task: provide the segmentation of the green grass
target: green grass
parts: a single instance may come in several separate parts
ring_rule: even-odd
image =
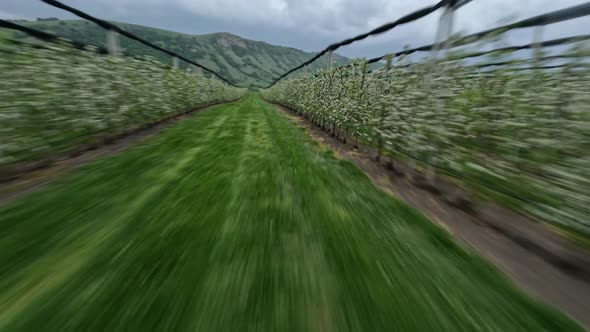
[[[457,246],[446,233],[417,212],[373,187],[368,178],[351,163],[337,159],[308,138],[305,132],[254,94],[239,102],[215,107],[177,124],[125,153],[85,166],[66,179],[0,210],[0,330],[7,331],[384,331],[576,331],[582,329],[562,315],[535,302],[514,288],[501,273],[478,257]]]

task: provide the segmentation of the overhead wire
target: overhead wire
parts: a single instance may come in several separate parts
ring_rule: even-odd
[[[271,87],[283,78],[296,71],[314,62],[322,56],[339,48],[367,38],[373,36],[389,31],[401,25],[412,22],[424,17],[449,4],[455,4],[457,0],[443,0],[431,6],[420,9],[404,16],[395,21],[384,24],[368,32],[331,44],[310,59],[284,73],[275,79],[273,81],[267,88]],[[464,0],[464,5],[474,0]]]
[[[203,65],[189,59],[172,51],[165,49],[131,33],[109,22],[95,17],[89,14],[55,0],[39,0],[45,3],[52,6],[69,12],[77,16],[95,23],[105,29],[108,30],[119,33],[121,35],[164,53],[182,60],[192,65],[202,69],[212,74],[224,82],[235,87],[239,86],[231,82],[213,70]]]
[[[105,48],[86,44],[82,42],[63,38],[53,34],[17,24],[12,22],[0,19],[0,28],[4,28],[13,30],[23,32],[38,39],[48,42],[57,43],[66,43],[77,49],[85,49],[89,46],[95,47],[97,52],[103,54],[107,54],[108,50]]]
[[[447,40],[448,44],[451,48],[468,45],[477,42],[490,35],[496,33],[504,33],[512,30],[540,26],[562,22],[590,15],[590,1],[579,5],[536,16],[513,23],[482,31],[452,40]],[[406,50],[369,59],[367,63],[375,63],[382,60],[388,56],[397,57],[403,55],[407,55],[418,52],[430,51],[437,45],[431,44]],[[566,43],[571,42],[568,38],[562,38],[560,43]]]

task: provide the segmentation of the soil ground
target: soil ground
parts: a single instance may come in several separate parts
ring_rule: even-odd
[[[365,146],[346,144],[310,123],[305,118],[282,106],[275,106],[294,122],[305,129],[309,136],[326,148],[335,151],[338,157],[350,161],[363,170],[375,185],[419,210],[503,270],[518,285],[540,299],[557,307],[586,325],[590,328],[590,282],[585,272],[588,266],[587,259],[590,255],[586,249],[576,245],[544,225],[490,202],[479,204],[474,210],[464,211],[433,192],[416,185],[409,176],[393,171],[383,159],[378,163],[375,159],[375,151]],[[539,247],[550,246],[540,252]],[[576,267],[569,266],[570,261]],[[552,250],[548,255],[547,250]]]

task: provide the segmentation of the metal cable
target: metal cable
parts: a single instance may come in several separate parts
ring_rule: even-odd
[[[63,42],[67,43],[73,47],[79,49],[83,50],[87,48],[87,46],[91,46],[96,48],[98,53],[103,54],[107,54],[108,50],[105,48],[86,44],[78,41],[66,39],[52,34],[27,27],[4,20],[0,19],[0,27],[23,32],[36,38],[43,40],[43,41],[56,43]]]
[[[406,24],[415,21],[428,15],[442,7],[450,4],[454,5],[456,0],[442,0],[436,4],[419,10],[404,16],[393,22],[388,23],[378,27],[366,33],[361,34],[330,45],[310,59],[286,72],[274,80],[267,88],[271,87],[283,78],[292,73],[312,63],[328,52],[332,52],[343,46],[348,45],[360,40],[389,31],[400,25]],[[458,2],[464,5],[474,0],[465,0]]]
[[[590,15],[590,2],[579,5],[537,16],[495,28],[486,30],[469,35],[450,42],[448,47],[458,47],[477,42],[488,35],[495,33],[504,33],[511,30],[551,24],[557,23],[581,17]],[[383,59],[387,56],[391,56],[395,57],[403,55],[408,55],[416,52],[431,51],[435,45],[432,44],[398,52],[393,54],[389,54],[374,58],[368,60],[368,63],[374,63]],[[562,38],[563,43],[569,43],[568,38]]]
[[[116,32],[130,39],[134,40],[152,48],[182,60],[197,67],[201,68],[206,71],[209,72],[224,82],[232,86],[237,87],[237,85],[229,81],[214,71],[200,64],[186,58],[174,52],[167,50],[126,31],[111,23],[101,19],[99,19],[72,7],[55,0],[40,0],[43,2],[54,7],[67,11],[77,16],[93,22],[105,29]]]

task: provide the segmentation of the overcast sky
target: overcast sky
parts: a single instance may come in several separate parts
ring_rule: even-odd
[[[394,20],[411,11],[433,4],[437,0],[63,0],[63,2],[103,19],[139,24],[192,34],[202,34],[216,32],[228,32],[250,39],[265,41],[272,44],[294,47],[308,51],[318,51],[331,43],[369,30],[384,23]],[[469,33],[492,27],[507,18],[513,21],[586,2],[586,0],[475,0],[457,12],[456,30]],[[338,53],[351,57],[371,57],[397,51],[405,45],[417,46],[433,42],[438,13],[377,37],[340,49]],[[70,14],[47,5],[38,0],[0,0],[0,18],[16,18],[33,19],[41,17],[76,18]],[[544,39],[590,33],[590,18],[582,18],[571,22],[553,25],[545,29]],[[522,31],[517,38],[528,39],[532,31]]]

